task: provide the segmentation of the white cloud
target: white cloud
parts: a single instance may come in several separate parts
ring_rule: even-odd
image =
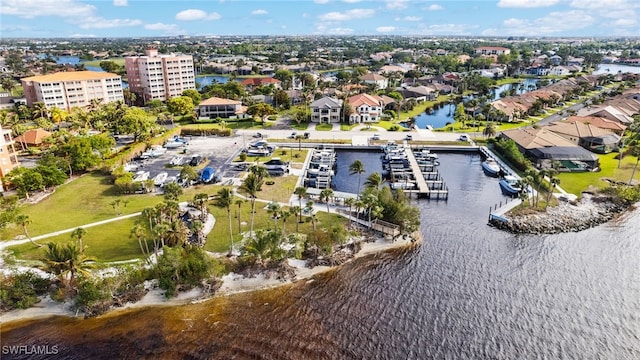
[[[565,12],[552,12],[543,17],[532,20],[512,18],[505,20],[503,24],[505,28],[501,31],[498,29],[490,29],[490,31],[494,31],[503,35],[518,35],[541,36],[555,34],[584,28],[590,26],[596,22],[594,16],[579,10],[573,10]],[[491,35],[485,32],[484,35]]]
[[[347,21],[356,19],[360,19],[372,17],[374,15],[375,11],[371,9],[354,9],[343,12],[331,12],[323,14],[318,17],[321,21]]]
[[[403,17],[397,17],[393,20],[397,21],[414,22],[422,20],[422,18],[417,16],[407,16]]]
[[[202,10],[198,9],[188,9],[180,12],[176,14],[175,19],[181,21],[186,21],[209,20],[217,20],[221,18],[221,15],[215,12],[209,13],[209,14]]]
[[[31,31],[33,30],[31,27],[22,25],[2,25],[4,26],[0,26],[0,32],[6,32],[4,33],[11,32],[27,31]]]
[[[254,10],[250,13],[253,15],[265,15],[269,13],[266,10],[262,9],[256,9],[258,10]]]
[[[328,34],[337,35],[348,35],[353,33],[354,31],[353,29],[349,28],[334,28],[328,30]]]
[[[143,24],[142,20],[135,19],[106,19],[99,17],[90,17],[86,18],[83,18],[73,22],[80,25],[78,26],[83,29],[101,29],[123,27],[138,26]]]
[[[555,5],[560,1],[558,0],[500,0],[497,4],[498,7],[511,8],[528,8],[547,7]]]
[[[343,0],[343,2],[348,3],[357,3],[363,1],[361,0]]]
[[[180,32],[180,28],[175,24],[166,24],[160,22],[156,23],[148,24],[144,25],[145,29],[157,31],[161,31],[167,34],[176,34]]]
[[[113,5],[117,7],[121,7],[128,6],[128,0],[113,0]]]
[[[403,9],[407,8],[409,4],[409,0],[386,0],[386,8],[389,9],[394,10]]]
[[[433,4],[425,8],[425,10],[430,11],[437,11],[445,9],[440,5],[437,4]]]
[[[93,38],[98,37],[94,34],[81,34],[77,33],[69,36],[69,37],[74,38]]]
[[[381,26],[376,28],[376,31],[382,33],[389,33],[394,31],[397,29],[393,26]]]
[[[319,4],[326,4],[330,1],[328,0],[313,0],[314,3]]]
[[[33,18],[41,16],[48,16],[71,17],[80,18],[94,15],[96,11],[96,7],[78,2],[74,0],[32,0],[28,1],[22,0],[3,0],[0,5],[0,14],[5,15],[13,15],[25,18]]]
[[[605,1],[597,0],[573,0],[570,4],[571,7],[583,9],[617,9],[636,8],[640,8],[640,3],[636,2],[631,2],[628,0],[609,0]]]
[[[613,22],[613,25],[616,26],[625,27],[629,27],[634,26],[638,24],[637,20],[634,18],[630,18],[628,19],[619,19]]]

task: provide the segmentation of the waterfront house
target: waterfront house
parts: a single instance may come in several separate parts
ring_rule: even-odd
[[[543,127],[538,129],[532,128],[520,128],[502,131],[499,136],[514,141],[519,149],[532,163],[537,169],[549,168],[553,167],[555,163],[560,163],[560,171],[587,171],[595,169],[599,166],[599,160],[596,155],[582,147]]]
[[[592,116],[584,116],[586,117],[578,116],[571,116],[564,120],[568,123],[580,122],[603,129],[608,130],[618,135],[622,135],[627,127],[619,122],[609,120],[604,118]]]
[[[572,142],[590,151],[598,153],[609,153],[617,149],[621,140],[621,136],[616,134],[611,131],[594,126],[588,123],[578,122],[567,122],[561,121],[552,123],[545,127],[548,130],[555,133]]]
[[[311,122],[318,123],[340,123],[342,118],[342,100],[326,96],[314,101],[310,104],[311,112]]]
[[[612,106],[597,106],[593,107],[589,107],[580,109],[577,114],[579,116],[595,116],[604,118],[612,121],[616,121],[626,126],[630,125],[634,121],[632,117]]]
[[[263,86],[273,85],[277,89],[281,89],[281,81],[277,79],[269,77],[262,78],[250,78],[244,79],[241,83],[248,92],[258,87]]]
[[[348,98],[348,103],[354,111],[349,117],[349,124],[364,123],[379,122],[383,113],[384,105],[384,100],[380,97],[376,95],[360,94]]]

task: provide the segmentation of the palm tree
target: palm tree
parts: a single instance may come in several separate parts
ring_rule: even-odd
[[[20,214],[16,216],[15,221],[16,224],[22,227],[24,234],[30,241],[32,243],[38,247],[42,247],[43,245],[36,243],[30,236],[27,229],[27,225],[31,224],[32,222],[28,215],[24,214]]]
[[[375,172],[370,174],[367,178],[365,182],[365,185],[372,188],[376,190],[376,195],[378,194],[380,187],[382,184],[383,180],[381,174],[377,172]]]
[[[188,229],[184,221],[178,219],[169,223],[166,234],[165,239],[167,246],[171,247],[175,247],[184,244],[187,238],[188,234]]]
[[[48,112],[47,108],[45,104],[41,102],[37,102],[33,104],[32,108],[33,119],[39,118],[47,118]]]
[[[244,202],[245,201],[241,199],[237,199],[235,202],[235,203],[238,207],[237,213],[238,223],[238,233],[242,232],[241,231],[241,206]]]
[[[300,215],[301,218],[301,214],[302,208],[299,206],[294,206],[290,208],[291,215],[296,216]],[[299,217],[300,220],[297,220],[296,223],[296,233],[299,233],[299,225],[301,222]]]
[[[330,199],[333,197],[334,193],[332,189],[325,189],[321,191],[320,196],[321,200],[325,201],[327,208],[327,213],[330,214],[330,210],[329,203]]]
[[[215,206],[226,209],[227,210],[229,226],[230,238],[230,246],[229,255],[233,255],[233,240],[231,220],[231,207],[233,203],[233,193],[230,188],[224,187],[218,191],[215,201]]]
[[[72,239],[76,239],[78,242],[81,249],[83,246],[82,239],[85,234],[86,236],[86,231],[84,228],[80,227],[77,228],[72,231],[71,236]]]
[[[307,195],[307,191],[305,187],[296,187],[294,190],[294,194],[298,196],[299,204],[299,222],[302,222],[302,198]]]
[[[346,204],[349,208],[349,212],[348,225],[350,228],[351,224],[352,208],[355,205],[356,199],[354,198],[347,198],[345,201],[345,206]]]
[[[49,242],[43,258],[48,270],[64,279],[69,275],[69,280],[67,285],[72,288],[75,282],[75,277],[77,273],[87,276],[91,275],[89,269],[94,268],[92,263],[95,259],[84,255],[85,248],[73,242],[69,242],[63,245],[57,243]]]
[[[267,169],[263,166],[253,165],[255,166],[252,166],[248,169],[251,174],[253,174],[259,178],[260,180],[264,180],[264,179],[269,177],[269,174]]]
[[[240,188],[247,192],[249,194],[251,202],[252,214],[251,220],[250,231],[251,236],[253,236],[254,221],[255,215],[255,205],[257,193],[261,188],[263,180],[253,173],[249,173],[243,182]]]
[[[358,174],[358,189],[357,187],[358,196],[360,196],[361,176],[361,174],[365,172],[364,164],[359,160],[355,160],[349,167],[350,175]]]
[[[207,207],[207,202],[209,199],[209,195],[205,193],[199,193],[195,195],[194,196],[193,203],[196,208],[200,211],[200,220],[205,222],[208,214]]]
[[[288,210],[290,211],[283,210],[280,212],[280,216],[282,219],[283,223],[282,230],[283,236],[287,237],[286,236],[286,222],[289,217],[297,215],[296,214],[296,212],[292,211],[292,209]]]
[[[144,248],[142,244],[142,239],[147,233],[146,229],[145,228],[141,223],[137,222],[136,222],[132,228],[130,232],[130,237],[135,237],[138,241],[140,248],[141,252],[147,259],[150,254],[150,250],[149,252],[147,241],[144,242],[145,246]]]
[[[165,239],[169,231],[169,227],[170,226],[165,223],[158,223],[154,228],[154,234],[155,236],[159,241],[162,248],[165,246]],[[157,255],[158,245],[156,241],[153,242],[155,242],[156,253]]]

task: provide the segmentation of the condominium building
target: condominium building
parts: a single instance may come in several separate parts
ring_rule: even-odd
[[[34,76],[21,79],[21,81],[28,107],[37,102],[42,102],[47,108],[56,107],[66,110],[69,110],[74,107],[82,107],[90,105],[92,99],[101,99],[101,103],[105,103],[124,100],[122,88],[122,80],[120,76],[112,73],[89,71],[74,71],[70,72],[61,72],[38,76]]]
[[[184,90],[195,89],[195,77],[193,59],[192,55],[168,55],[158,54],[157,49],[150,48],[145,51],[146,56],[130,57],[125,57],[125,66],[130,90],[136,94],[144,103],[154,99],[165,101],[170,98],[181,95]]]
[[[11,130],[7,129],[0,128],[0,180],[6,176],[11,170],[19,166],[19,163],[17,158],[17,154],[14,148],[14,142],[11,135]],[[2,181],[0,181],[0,192],[4,191],[3,190]]]

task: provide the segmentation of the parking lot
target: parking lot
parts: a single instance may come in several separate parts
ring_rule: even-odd
[[[170,166],[171,160],[178,155],[184,158],[183,164],[188,164],[191,159],[197,155],[201,156],[204,160],[205,167],[210,167],[214,169],[218,177],[224,177],[225,173],[228,169],[227,163],[231,162],[240,152],[242,148],[242,136],[224,137],[208,136],[210,137],[191,137],[187,145],[177,148],[168,149],[161,155],[157,156],[153,156],[143,160],[133,161],[130,169],[133,173],[140,171],[149,172],[149,179],[152,179],[162,172],[166,172],[170,178],[172,176],[179,177],[181,167]]]

